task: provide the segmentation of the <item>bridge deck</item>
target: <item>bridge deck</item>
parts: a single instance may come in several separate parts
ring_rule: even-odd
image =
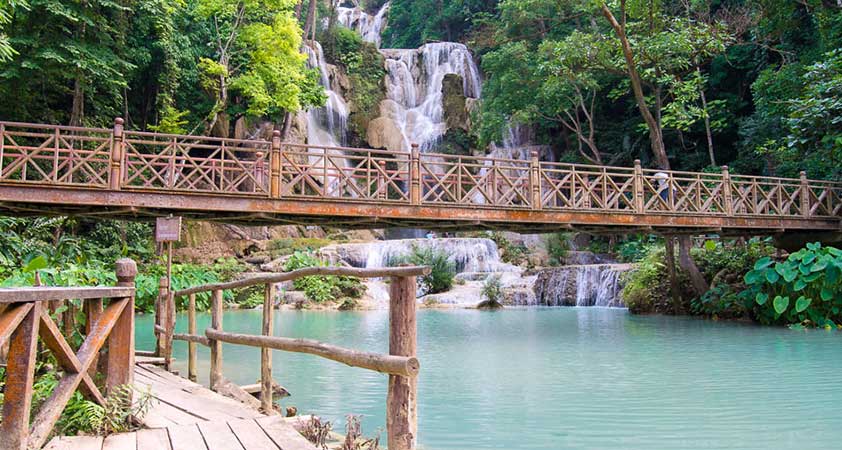
[[[108,437],[56,437],[44,448],[52,450],[144,450],[148,449],[179,450],[279,450],[315,450],[314,446],[295,430],[289,420],[278,416],[266,416],[242,404],[152,365],[140,364],[134,368],[135,386],[142,391],[149,390],[154,398],[154,405],[142,420],[146,428],[137,432],[112,435]]]
[[[172,214],[199,219],[251,224],[297,224],[360,228],[411,227],[458,230],[471,229],[500,229],[541,232],[572,228],[595,232],[717,232],[723,234],[762,234],[795,231],[839,231],[842,214],[842,183],[815,180],[733,175],[724,167],[717,173],[662,171],[633,167],[588,166],[540,161],[535,154],[526,159],[506,159],[412,152],[390,152],[381,150],[315,146],[281,143],[278,134],[271,140],[241,140],[128,131],[118,122],[112,130],[0,122],[0,214],[25,215],[73,215],[138,219]]]

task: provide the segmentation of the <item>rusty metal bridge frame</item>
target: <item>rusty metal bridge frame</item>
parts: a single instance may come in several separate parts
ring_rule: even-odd
[[[665,171],[666,177],[637,163],[631,168],[567,164],[541,161],[534,153],[529,160],[460,156],[419,152],[415,145],[410,152],[316,146],[282,143],[277,131],[270,141],[188,136],[125,130],[120,118],[111,129],[0,122],[0,215],[70,215],[138,219],[173,214],[198,219],[249,224],[296,224],[359,228],[414,227],[449,230],[498,229],[526,232],[544,232],[575,229],[593,233],[718,233],[722,235],[771,235],[798,232],[839,232],[842,215],[842,183],[812,180],[731,175],[726,166],[718,173]]]

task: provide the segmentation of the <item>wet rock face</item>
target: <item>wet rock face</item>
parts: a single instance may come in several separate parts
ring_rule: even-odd
[[[447,130],[459,128],[465,131],[469,131],[469,116],[466,104],[466,97],[463,93],[463,80],[461,76],[457,74],[446,74],[443,79],[442,84],[442,90],[443,114]]]

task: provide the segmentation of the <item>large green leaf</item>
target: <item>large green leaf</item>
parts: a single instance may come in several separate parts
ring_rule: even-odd
[[[760,282],[765,278],[762,270],[752,270],[745,274],[744,280],[746,284],[756,284]]]
[[[811,265],[801,264],[799,267],[799,271],[804,275],[810,274],[812,270],[812,266]]]
[[[790,301],[788,297],[776,296],[773,302],[773,307],[776,313],[779,315],[786,311]]]
[[[766,269],[765,272],[765,277],[767,281],[771,284],[773,284],[777,283],[780,278],[779,274],[774,270],[770,269]]]
[[[834,295],[832,288],[828,286],[823,286],[820,292],[820,296],[823,301],[829,301],[829,300],[833,299]]]
[[[783,277],[786,282],[791,282],[797,278],[798,274],[799,273],[797,269],[788,265],[785,267],[785,271],[782,275]]]
[[[816,258],[816,254],[814,253],[809,253],[802,259],[802,263],[807,264],[809,264],[813,262]]]
[[[773,261],[771,257],[763,257],[756,262],[753,269],[758,270],[763,269],[768,267],[772,265]]]
[[[820,258],[812,265],[811,270],[813,272],[819,272],[823,271],[827,267],[829,262],[830,262],[828,258],[823,257],[821,258]]]
[[[800,291],[804,289],[807,285],[807,281],[803,278],[799,278],[795,283],[793,287],[794,291]]]
[[[801,312],[808,308],[811,303],[812,299],[802,296],[797,299],[797,300],[795,304],[795,308],[796,312],[800,313]]]
[[[764,293],[758,293],[755,298],[755,300],[757,304],[762,306],[763,305],[767,302],[769,297],[768,294]]]

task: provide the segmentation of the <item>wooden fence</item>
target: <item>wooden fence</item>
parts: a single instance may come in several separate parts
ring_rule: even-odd
[[[162,279],[156,318],[155,331],[158,337],[157,353],[163,357],[167,366],[171,363],[173,340],[182,340],[188,343],[188,377],[194,381],[197,376],[196,345],[204,345],[210,348],[209,384],[212,389],[217,391],[230,384],[223,377],[223,343],[257,347],[261,349],[260,403],[264,412],[273,412],[272,350],[312,354],[348,365],[388,374],[387,419],[388,449],[393,450],[415,449],[417,433],[417,377],[420,367],[416,354],[416,276],[427,275],[430,269],[426,267],[401,267],[378,269],[362,269],[339,267],[312,267],[285,273],[258,276],[230,282],[193,287],[173,292],[167,292],[166,279]],[[368,278],[390,277],[389,355],[364,352],[306,339],[273,336],[275,284],[307,276],[322,276],[326,275]],[[223,328],[223,291],[264,285],[264,297],[261,336],[227,332]],[[196,294],[211,292],[211,326],[200,335],[196,329]],[[175,333],[175,298],[187,297],[188,333]]]
[[[112,129],[70,127],[8,122],[0,122],[0,184],[26,184],[149,192],[204,193],[263,198],[322,200],[402,205],[453,206],[515,210],[588,211],[615,213],[781,218],[825,218],[842,216],[842,183],[806,179],[804,172],[799,179],[731,175],[726,166],[716,173],[644,170],[638,160],[633,168],[568,164],[540,161],[534,151],[528,160],[523,160],[421,153],[416,145],[408,152],[282,143],[278,131],[268,140],[244,140],[130,131],[123,129],[123,120],[117,119]]]
[[[16,288],[0,289],[0,347],[9,342],[2,420],[0,424],[0,448],[6,450],[37,449],[42,447],[74,392],[78,389],[89,400],[105,405],[105,399],[95,380],[100,366],[105,378],[106,394],[117,386],[131,383],[134,354],[134,279],[138,271],[135,264],[130,258],[116,261],[117,286],[113,287],[66,288],[48,287]],[[76,353],[49,314],[47,303],[70,299],[82,300],[86,316],[86,337]],[[50,396],[41,406],[30,423],[37,348],[39,336],[45,347],[51,351],[64,374]],[[107,353],[101,363],[97,363],[102,349]]]

